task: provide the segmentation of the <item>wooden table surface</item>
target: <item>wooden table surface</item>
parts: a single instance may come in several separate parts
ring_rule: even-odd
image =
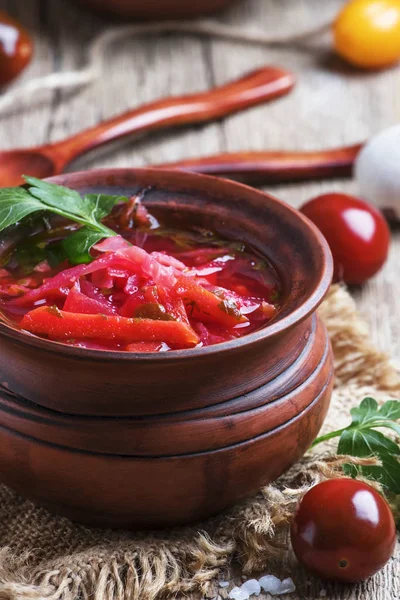
[[[114,147],[107,153],[82,159],[73,165],[72,170],[100,167],[140,166],[227,151],[274,149],[314,149],[358,142],[400,121],[400,68],[395,68],[379,73],[361,73],[346,68],[329,53],[329,36],[323,37],[300,49],[272,49],[192,37],[170,36],[128,39],[114,45],[104,60],[104,79],[76,93],[47,92],[15,105],[6,115],[0,115],[0,145],[2,149],[40,144],[58,140],[136,105],[163,96],[193,92],[233,79],[247,71],[266,64],[278,64],[293,70],[298,76],[298,86],[290,96],[230,118],[223,122],[193,129],[155,135]],[[36,58],[21,81],[41,74],[73,68],[83,63],[85,47],[93,36],[107,27],[107,21],[82,11],[66,0],[0,0],[0,7],[21,19],[34,34],[36,41]],[[374,342],[397,358],[400,353],[400,235],[394,235],[390,260],[380,274],[365,287],[353,291],[360,309],[370,320]],[[291,32],[317,25],[334,16],[345,0],[244,0],[220,19],[246,27],[260,27],[267,32]],[[394,600],[400,598],[398,557],[385,572],[371,581],[366,588],[356,587],[337,591],[336,599],[361,599]],[[350,180],[309,184],[279,186],[270,191],[296,206],[323,190],[358,191]],[[319,598],[321,584],[311,587],[298,598]]]

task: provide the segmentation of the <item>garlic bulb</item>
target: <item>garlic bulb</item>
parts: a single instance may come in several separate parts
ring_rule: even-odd
[[[383,209],[389,209],[395,217],[400,218],[400,124],[383,131],[374,137],[366,144],[357,157],[355,165],[355,177],[359,187],[359,196]]]

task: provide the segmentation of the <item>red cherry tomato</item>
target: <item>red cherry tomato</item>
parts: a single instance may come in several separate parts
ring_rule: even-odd
[[[366,579],[381,569],[388,561],[393,553],[396,540],[396,527],[390,507],[384,498],[370,486],[356,480],[343,478],[326,481],[315,486],[307,492],[300,503],[291,528],[291,538],[293,549],[298,559],[311,571],[323,578],[347,582],[354,582]]]
[[[386,261],[390,243],[390,233],[389,228],[382,214],[377,209],[361,199],[340,193],[330,193],[315,198],[307,203],[301,208],[301,212],[316,224],[325,237],[331,249],[334,260],[336,280],[342,280],[349,284],[359,284],[363,283],[377,273]]]
[[[4,12],[0,10],[0,85],[8,84],[20,74],[30,62],[33,52],[33,43],[27,31],[14,19]]]

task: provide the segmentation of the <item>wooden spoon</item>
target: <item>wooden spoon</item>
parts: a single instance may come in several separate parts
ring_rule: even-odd
[[[363,145],[362,144],[322,151],[306,152],[293,152],[277,151],[228,153],[197,159],[189,159],[174,163],[160,165],[156,167],[164,168],[179,169],[233,179],[252,184],[264,184],[289,182],[351,176],[355,160]]]
[[[80,155],[90,150],[114,140],[130,134],[147,132],[168,127],[209,122],[288,93],[295,85],[295,78],[291,72],[276,67],[267,67],[255,71],[231,83],[197,94],[158,100],[109,120],[60,142],[29,149],[20,149],[0,152],[0,187],[19,185],[22,181],[21,175],[27,174],[43,178],[62,173],[67,165]]]

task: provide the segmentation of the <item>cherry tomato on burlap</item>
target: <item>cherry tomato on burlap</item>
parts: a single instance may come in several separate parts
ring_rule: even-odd
[[[305,565],[307,569],[323,578],[347,582],[354,582],[366,579],[381,569],[388,561],[393,553],[396,540],[396,531],[394,519],[390,507],[384,498],[369,485],[353,479],[342,478],[325,481],[315,486],[308,491],[301,501],[291,527],[291,538],[293,549],[299,561]]]

